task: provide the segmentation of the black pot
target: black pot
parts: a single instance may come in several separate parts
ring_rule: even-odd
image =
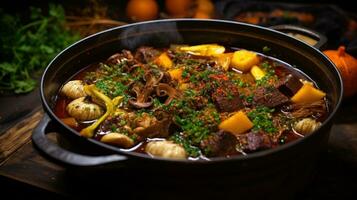
[[[342,94],[342,82],[338,71],[328,58],[317,49],[306,44],[283,33],[270,29],[242,23],[214,20],[178,19],[180,20],[163,20],[132,24],[104,31],[86,38],[72,45],[59,54],[49,65],[42,76],[41,87],[41,97],[46,114],[33,133],[33,142],[39,151],[49,158],[66,165],[83,167],[104,166],[110,166],[115,169],[124,166],[131,168],[134,167],[164,171],[168,174],[201,174],[205,176],[215,174],[219,177],[231,177],[234,172],[235,189],[240,195],[249,194],[249,197],[274,197],[278,194],[290,195],[303,186],[320,152],[326,148],[332,119],[341,102]],[[211,161],[183,161],[154,158],[133,152],[126,152],[120,149],[92,139],[83,138],[75,131],[61,122],[53,112],[56,95],[62,84],[71,78],[78,71],[92,63],[102,60],[124,48],[132,50],[142,45],[146,45],[158,47],[166,47],[170,44],[201,44],[204,43],[216,43],[228,46],[238,47],[260,52],[265,45],[271,49],[270,54],[300,69],[313,79],[327,94],[329,112],[328,117],[319,130],[312,134],[274,149],[253,153],[246,156],[240,156],[228,158],[216,158]],[[66,150],[47,139],[46,134],[53,131],[57,132],[62,138],[67,138],[71,145],[84,149],[89,149],[91,156],[76,153]],[[304,31],[314,37],[320,37],[313,33]],[[301,33],[305,29],[295,29]],[[98,155],[92,155],[94,151]],[[283,192],[280,188],[285,188]]]

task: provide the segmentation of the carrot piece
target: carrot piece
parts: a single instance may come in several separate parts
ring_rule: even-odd
[[[71,117],[67,117],[69,118],[62,118],[61,121],[68,126],[75,129],[78,128],[79,125],[75,118]]]

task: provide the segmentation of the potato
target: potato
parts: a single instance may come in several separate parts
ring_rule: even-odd
[[[259,67],[255,65],[251,68],[250,72],[255,79],[255,80],[259,80],[265,76],[266,74],[266,72]]]
[[[246,72],[250,70],[253,66],[258,64],[260,61],[260,60],[257,54],[253,52],[245,50],[239,50],[234,52],[233,57],[231,62],[231,66],[243,72]]]
[[[186,52],[194,55],[205,56],[216,56],[225,52],[225,47],[215,44],[203,44],[203,45],[185,46],[179,48],[180,51]]]
[[[315,88],[312,84],[306,83],[304,83],[304,84],[296,93],[291,99],[292,102],[297,103],[311,103],[319,100],[326,96],[326,95],[327,94],[320,90]]]
[[[162,53],[158,58],[156,58],[154,62],[158,65],[167,69],[170,69],[173,65],[173,63],[169,56],[168,56],[166,52]]]
[[[114,145],[125,148],[129,148],[133,146],[134,146],[134,141],[130,138],[127,136],[123,134],[117,133],[108,133],[101,138],[101,142]]]
[[[233,53],[224,53],[219,55],[215,58],[217,65],[226,71],[228,71],[230,66],[233,55]]]
[[[234,114],[234,115],[223,121],[219,124],[219,129],[230,132],[236,135],[244,133],[253,127],[253,124],[247,116],[243,111],[240,111]]]
[[[145,148],[145,152],[146,152],[150,155],[158,157],[168,158],[177,159],[185,159],[187,158],[187,154],[184,148],[180,145],[172,142],[173,141],[169,141],[163,140],[165,141],[152,141],[147,144]]]

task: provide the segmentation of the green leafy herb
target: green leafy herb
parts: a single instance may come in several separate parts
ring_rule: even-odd
[[[266,73],[266,75],[262,78],[256,81],[256,85],[259,86],[264,86],[272,84],[273,82],[274,81],[278,79],[275,73],[274,67],[267,62],[263,62],[261,65],[261,66],[264,70]]]
[[[262,106],[258,106],[260,107],[257,107],[252,111],[248,113],[248,117],[252,120],[254,126],[253,127],[253,131],[257,131],[262,130],[270,134],[275,133],[277,130],[273,123],[272,114],[274,111],[274,109],[271,109],[267,107]]]
[[[170,137],[170,141],[171,140],[178,144],[181,144],[184,148],[188,154],[189,156],[194,157],[198,157],[200,154],[200,150],[199,148],[192,145],[190,141],[185,138],[180,134],[179,133],[175,133]]]
[[[79,35],[70,32],[64,27],[65,19],[64,11],[62,6],[50,4],[48,14],[44,15],[41,9],[31,7],[31,11],[30,22],[26,24],[21,24],[19,16],[6,14],[0,11],[0,23],[1,27],[0,32],[0,50],[1,54],[0,59],[0,91],[11,91],[15,93],[26,93],[32,91],[36,86],[36,79],[39,71],[48,65],[51,59],[58,53],[72,43],[80,39]]]

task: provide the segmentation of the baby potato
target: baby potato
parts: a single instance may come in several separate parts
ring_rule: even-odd
[[[233,57],[231,61],[231,66],[243,72],[246,72],[250,70],[252,66],[257,65],[260,61],[260,60],[257,54],[251,51],[243,50],[239,50],[234,52]]]
[[[129,137],[125,135],[120,133],[116,133],[112,132],[105,135],[101,138],[101,142],[114,145],[125,148],[129,148],[133,146],[134,146],[134,141]]]
[[[62,87],[61,92],[61,93],[68,97],[68,98],[75,99],[86,96],[86,94],[84,90],[84,82],[80,80],[73,80],[68,82]]]
[[[73,117],[78,120],[83,121],[96,119],[103,115],[103,111],[101,107],[96,104],[89,102],[85,100],[85,97],[81,97],[81,98],[76,99],[71,102],[68,104],[66,109],[69,115]]]
[[[187,158],[187,154],[184,148],[180,145],[172,142],[173,141],[169,141],[163,140],[165,141],[155,141],[149,142],[146,146],[145,151],[149,154],[155,157],[155,156],[159,157],[177,159],[185,159]]]

